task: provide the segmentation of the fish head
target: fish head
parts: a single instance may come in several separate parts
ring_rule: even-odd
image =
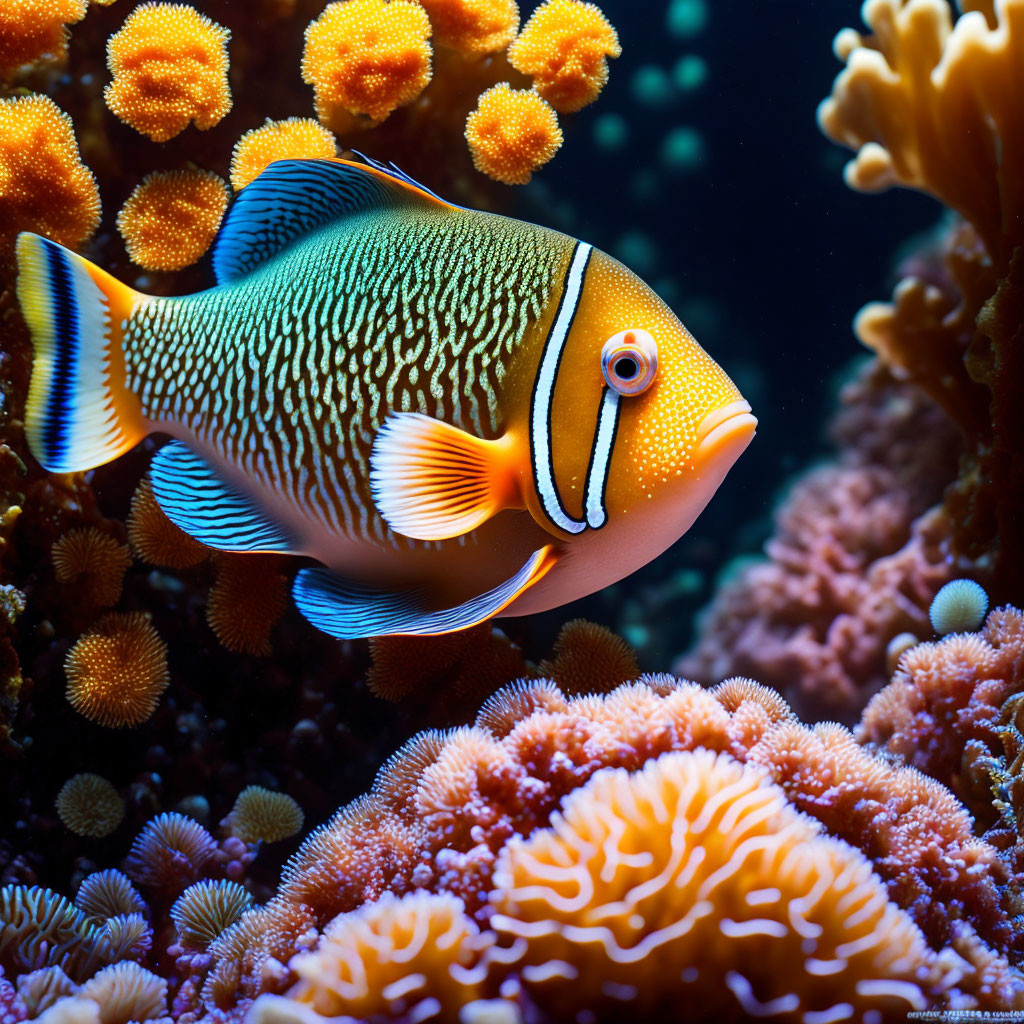
[[[692,525],[754,435],[757,419],[733,382],[654,292],[624,265],[598,250],[590,250],[579,278],[577,303],[564,339],[554,379],[549,382],[542,358],[530,424],[535,491],[526,503],[537,522],[562,539],[564,570],[553,574],[515,606],[514,613],[543,610],[590,593],[625,577],[665,551]],[[548,398],[541,390],[550,382]]]

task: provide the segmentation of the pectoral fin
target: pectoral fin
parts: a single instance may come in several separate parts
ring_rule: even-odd
[[[509,436],[487,441],[435,418],[415,413],[400,413],[389,416],[377,433],[370,459],[371,492],[378,511],[392,529],[408,537],[424,540],[443,540],[469,533],[504,508],[521,507],[516,459],[517,446]]]
[[[420,592],[388,592],[343,579],[323,568],[305,569],[298,573],[293,588],[293,597],[299,610],[317,628],[335,637],[349,639],[395,634],[410,635],[435,635],[466,629],[498,614],[526,590],[545,576],[559,559],[553,547],[549,545],[535,551],[519,571],[493,589],[452,608],[433,610],[427,608]]]

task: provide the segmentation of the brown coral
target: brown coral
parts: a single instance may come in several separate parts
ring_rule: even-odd
[[[338,113],[365,115],[376,121],[384,121],[396,108],[414,100],[431,79],[430,23],[426,13],[415,0],[346,0],[329,4],[320,16],[307,27],[302,63],[302,80],[315,87],[315,100],[318,117],[328,128],[344,123]]]
[[[235,145],[231,157],[230,180],[234,190],[241,190],[254,179],[273,161],[287,159],[330,158],[336,155],[336,143],[333,135],[314,119],[293,117],[280,121],[267,120],[264,125],[246,132]]]
[[[219,640],[228,650],[265,656],[271,653],[270,633],[288,605],[289,581],[280,571],[285,561],[274,555],[240,554],[218,552],[214,554],[215,581],[208,598],[206,613],[207,621]]]
[[[48,56],[61,60],[67,56],[67,32],[66,25],[80,21],[86,14],[89,0],[9,0],[0,7],[0,78],[10,77],[22,66]]]
[[[468,53],[489,53],[504,49],[515,37],[519,24],[519,11],[516,0],[420,0],[429,17],[434,36],[438,44]]]
[[[526,184],[531,180],[532,173],[551,160],[562,144],[562,134],[555,111],[537,94],[526,90],[515,90],[507,83],[500,83],[481,95],[476,106],[467,119],[465,132],[476,169],[496,180],[508,184]]]
[[[621,56],[621,48],[616,31],[596,5],[582,0],[546,0],[535,11],[508,52],[509,63],[517,70],[532,77],[536,91],[559,112],[574,112],[595,101],[608,80],[607,58]]]
[[[50,551],[58,581],[64,584],[79,583],[84,584],[86,594],[93,604],[103,607],[115,604],[121,596],[125,572],[131,563],[130,553],[126,546],[94,527],[86,527],[69,531],[57,540]]]
[[[211,557],[211,549],[197,541],[174,524],[164,513],[154,497],[151,481],[147,475],[139,484],[132,499],[130,511],[126,524],[129,542],[134,553],[141,559],[151,564],[177,569],[190,568]]]
[[[225,821],[231,834],[246,843],[261,842],[275,842],[294,836],[301,830],[304,820],[303,812],[297,802],[285,793],[275,792],[259,786],[252,785],[245,788],[237,797],[231,811]]]
[[[81,161],[71,120],[50,98],[36,94],[0,99],[0,218],[3,246],[8,255],[19,230],[33,231],[75,249],[91,236],[99,223],[100,213],[99,191],[93,174]]]
[[[113,78],[103,94],[109,108],[120,119],[157,142],[167,141],[194,123],[201,131],[216,125],[232,108],[228,78],[227,31],[186,4],[151,2],[140,5],[128,17],[120,30],[109,38],[107,50],[108,64]]]
[[[131,726],[147,720],[156,708],[160,696],[168,686],[167,649],[145,613],[109,613],[84,634],[69,652],[64,665],[68,681],[67,696],[73,707],[91,721],[113,728]]]
[[[132,261],[145,269],[165,271],[180,270],[198,261],[213,242],[227,207],[228,193],[226,183],[213,172],[192,169],[151,173],[133,191],[118,214],[117,226]]]
[[[552,659],[541,663],[539,670],[542,675],[553,680],[564,693],[571,695],[606,692],[626,681],[636,678],[640,675],[636,654],[624,640],[603,626],[581,619],[575,619],[563,625],[556,639]]]
[[[99,838],[109,835],[118,827],[124,816],[124,802],[114,787],[107,779],[93,773],[80,773],[71,777],[62,787],[56,798],[56,811],[65,827],[76,834],[84,837]]]

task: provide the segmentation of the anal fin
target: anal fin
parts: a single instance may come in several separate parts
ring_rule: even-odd
[[[451,608],[432,610],[425,606],[418,591],[388,592],[343,579],[324,568],[304,569],[298,573],[293,588],[293,597],[299,610],[317,628],[342,640],[387,635],[435,635],[466,629],[498,614],[527,589],[546,575],[559,559],[552,545],[536,550],[516,573],[493,589]]]
[[[153,493],[160,507],[172,522],[199,542],[222,551],[292,553],[296,545],[281,525],[272,520],[252,499],[224,483],[210,465],[181,442],[173,441],[164,446],[154,458],[151,467]]]

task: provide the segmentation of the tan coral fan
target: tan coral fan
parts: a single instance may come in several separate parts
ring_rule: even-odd
[[[100,838],[111,834],[123,820],[125,808],[124,802],[108,779],[93,773],[80,773],[73,776],[63,785],[56,799],[56,810],[63,824],[71,831],[83,837]]]
[[[121,727],[135,725],[149,718],[155,709],[160,696],[169,684],[166,647],[144,612],[107,614],[79,639],[66,657],[67,696],[73,707],[90,720],[109,727]]]
[[[554,110],[538,94],[524,90],[513,90],[508,83],[501,83],[481,94],[476,108],[468,115],[465,132],[476,169],[498,181],[507,184],[527,184],[535,171],[552,159],[562,143],[562,133]]]
[[[230,179],[234,190],[242,189],[253,180],[272,162],[285,159],[329,158],[336,156],[335,137],[314,119],[293,117],[280,121],[268,121],[263,125],[244,134],[235,145],[231,158]]]
[[[204,880],[194,884],[185,890],[171,908],[170,915],[177,931],[179,944],[188,950],[202,951],[230,926],[235,923],[252,903],[252,898],[242,885],[236,882]]]
[[[148,270],[169,271],[180,270],[197,262],[213,242],[228,204],[229,193],[225,181],[212,172],[192,169],[151,173],[134,190],[118,214],[117,225],[132,261]]]
[[[605,627],[582,619],[576,619],[565,624],[560,630],[554,646],[553,658],[540,664],[540,673],[554,681],[564,693],[571,695],[607,692],[624,682],[638,677],[640,673],[635,651],[620,637]]]
[[[504,49],[514,38],[519,25],[519,9],[515,0],[419,0],[429,16],[436,43],[467,53],[489,53]]]
[[[100,217],[99,191],[93,174],[81,162],[71,120],[47,96],[31,95],[0,100],[0,216],[2,248],[11,247],[18,230],[34,231],[71,248],[77,248],[94,232]]]
[[[607,57],[620,57],[621,49],[616,31],[596,5],[578,0],[546,0],[536,10],[508,52],[509,63],[517,70],[532,77],[536,91],[559,112],[575,112],[596,100],[608,79]]]
[[[177,569],[190,568],[209,558],[212,553],[211,549],[197,541],[174,524],[161,509],[154,496],[151,481],[147,475],[139,484],[133,497],[126,525],[131,548],[139,558],[151,564]]]
[[[230,33],[188,5],[157,2],[140,5],[131,13],[120,30],[108,39],[108,64],[113,77],[104,94],[108,107],[123,121],[159,143],[173,137],[193,123],[201,130],[215,126],[231,109],[226,46]]]
[[[50,552],[58,581],[65,584],[82,581],[86,584],[88,597],[97,605],[103,607],[115,604],[121,596],[124,574],[132,562],[128,548],[95,527],[85,527],[69,531],[56,541]]]
[[[414,100],[431,79],[430,24],[425,11],[415,0],[345,0],[329,4],[320,16],[307,27],[302,62],[302,80],[314,86],[317,116],[330,129],[340,112],[366,116],[381,122],[395,109]]]
[[[32,63],[47,55],[61,60],[67,55],[67,24],[78,22],[85,16],[88,5],[87,0],[6,0],[0,7],[0,78],[9,77],[23,65]]]
[[[232,835],[247,843],[260,842],[275,842],[294,836],[301,830],[304,820],[303,812],[297,802],[285,793],[275,792],[259,786],[253,785],[244,789],[238,796],[226,821]]]
[[[94,1000],[100,1007],[99,1024],[134,1024],[166,1018],[167,1010],[167,981],[129,961],[125,961],[109,966],[95,975],[78,992],[79,997]]]
[[[289,582],[279,570],[283,567],[283,560],[275,555],[241,554],[217,552],[214,556],[216,575],[207,603],[206,618],[221,644],[229,650],[263,656],[271,654],[270,632],[287,608]]]

